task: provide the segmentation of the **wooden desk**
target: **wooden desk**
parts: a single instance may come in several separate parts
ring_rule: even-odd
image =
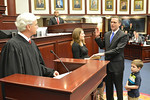
[[[150,62],[150,46],[137,45],[133,44],[127,44],[125,48],[124,54],[126,59],[132,60],[136,59],[140,59],[144,62]]]
[[[11,98],[19,100],[93,100],[92,96],[91,95],[92,93],[97,87],[101,82],[104,77],[105,77],[106,73],[106,65],[110,62],[108,61],[88,60],[77,59],[61,58],[61,59],[72,72],[66,76],[60,79],[56,79],[38,76],[25,75],[21,74],[16,74],[0,79],[0,82],[3,82],[5,85],[5,90],[6,96],[7,98]],[[64,71],[60,65],[60,63],[57,59],[56,62],[57,64],[56,69],[58,70],[62,73]]]
[[[72,33],[75,28],[82,28],[83,29],[85,33],[90,32],[94,32],[95,30],[96,27],[97,29],[97,24],[95,23],[65,23],[63,24],[55,25],[47,26],[48,28],[48,33]]]

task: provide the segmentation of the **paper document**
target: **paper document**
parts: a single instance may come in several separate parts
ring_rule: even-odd
[[[91,56],[90,59],[95,60],[101,59],[101,56]]]
[[[55,77],[52,77],[56,79],[61,79],[62,78],[72,72],[66,72],[68,73],[64,73],[59,75]]]

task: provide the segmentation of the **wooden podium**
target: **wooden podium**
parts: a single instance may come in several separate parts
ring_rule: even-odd
[[[102,80],[106,75],[106,66],[109,62],[109,61],[89,60],[75,59],[65,58],[61,58],[62,62],[66,63],[65,64],[68,68],[72,72],[66,76],[60,79],[48,78],[49,77],[34,76],[30,75],[16,74],[0,79],[0,83],[1,82],[5,84],[5,90],[6,98],[10,100],[12,99],[19,100],[93,100],[92,92],[94,91],[101,82]],[[56,66],[55,66],[57,70],[61,73],[62,73],[66,72],[65,68],[62,65],[59,60],[55,60]]]
[[[65,24],[55,25],[48,26],[48,33],[72,33],[75,28],[81,28],[86,32],[84,33],[90,32],[94,32],[96,27],[97,27],[97,24],[95,23],[63,23]]]

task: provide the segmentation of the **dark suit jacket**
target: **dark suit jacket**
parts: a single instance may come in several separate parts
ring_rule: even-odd
[[[123,72],[124,68],[124,47],[126,46],[127,42],[127,36],[123,31],[119,30],[118,31],[113,38],[111,44],[110,43],[110,39],[111,31],[108,32],[104,34],[104,37],[103,42],[100,38],[96,38],[95,40],[99,47],[101,48],[105,48],[105,60],[109,60],[110,62],[107,67],[107,70],[110,72]]]
[[[49,24],[50,25],[54,25],[58,24],[55,18],[56,17],[52,17],[51,19],[50,17]],[[59,17],[59,24],[65,23],[64,22],[64,20],[63,19]]]

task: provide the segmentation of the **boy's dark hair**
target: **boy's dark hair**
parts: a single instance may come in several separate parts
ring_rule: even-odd
[[[136,59],[132,61],[131,64],[135,64],[137,67],[138,68],[142,68],[143,67],[143,63],[140,59]]]

